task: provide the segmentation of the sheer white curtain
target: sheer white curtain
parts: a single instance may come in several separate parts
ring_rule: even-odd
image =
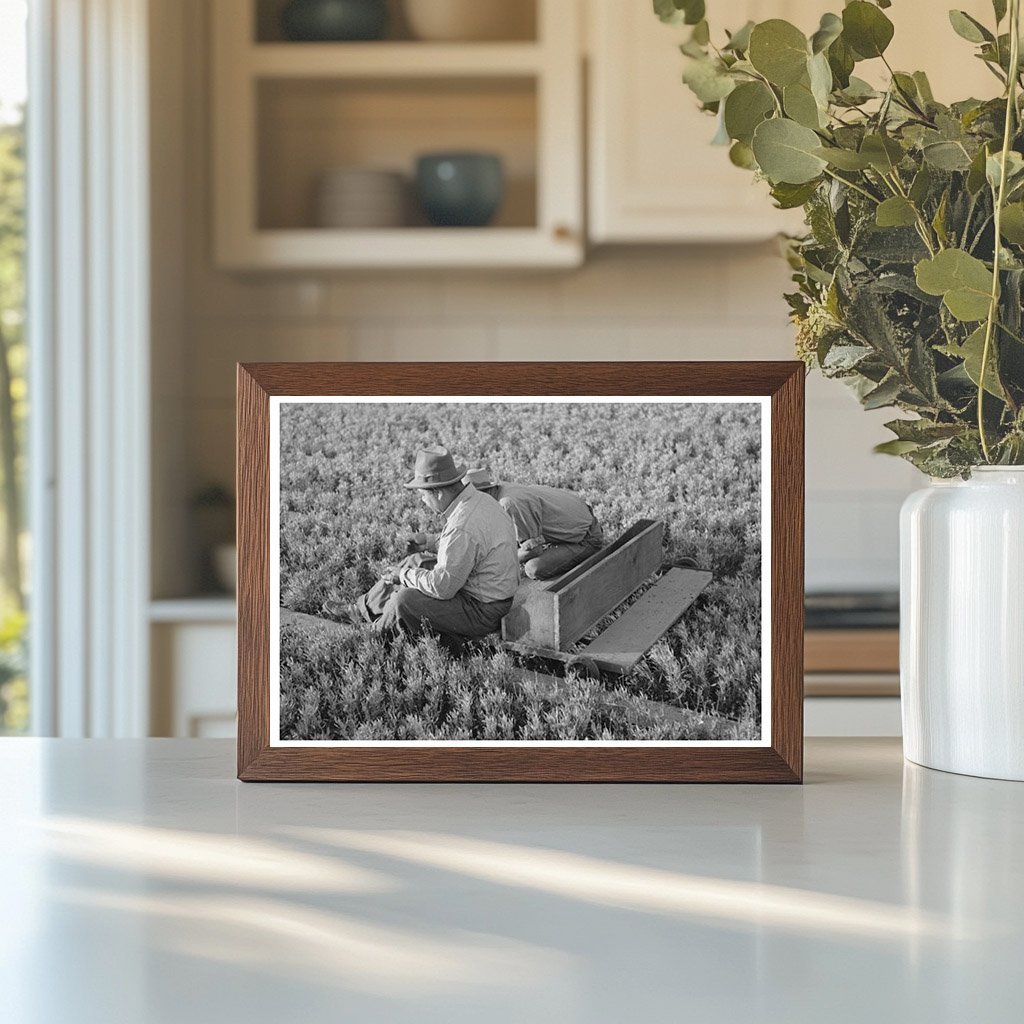
[[[31,368],[30,479],[33,556],[31,604],[31,665],[34,732],[45,736],[145,736],[148,722],[148,471],[149,261],[147,0],[32,0],[29,6],[29,215],[28,316]]]

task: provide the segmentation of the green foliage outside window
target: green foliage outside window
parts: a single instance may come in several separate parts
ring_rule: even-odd
[[[25,671],[25,638],[26,626],[23,555],[25,422],[27,414],[26,366],[27,359],[24,332],[25,287],[24,280],[25,236],[25,195],[24,118],[20,116],[14,121],[0,121],[0,733],[23,732],[28,725],[28,692]]]

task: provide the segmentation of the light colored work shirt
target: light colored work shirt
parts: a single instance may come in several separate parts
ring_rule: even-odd
[[[519,544],[562,543],[581,543],[594,521],[593,513],[583,499],[572,491],[541,485],[524,485],[503,483],[493,492],[499,503],[512,519]]]
[[[403,568],[399,575],[400,583],[442,600],[451,600],[459,591],[482,602],[490,603],[514,597],[519,583],[519,567],[515,532],[511,520],[493,498],[468,484],[445,512],[445,526],[438,538],[436,566],[432,569]]]

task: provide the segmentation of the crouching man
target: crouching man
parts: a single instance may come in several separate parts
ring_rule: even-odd
[[[449,450],[435,446],[417,453],[414,477],[403,486],[416,491],[426,506],[444,519],[444,527],[437,539],[436,554],[411,554],[398,569],[386,574],[352,605],[324,602],[324,613],[340,622],[370,622],[375,630],[416,635],[427,630],[458,640],[481,637],[498,630],[502,617],[510,610],[519,580],[516,535],[511,521],[495,500],[463,481],[465,466],[457,465]]]
[[[564,573],[601,549],[604,544],[603,532],[590,507],[581,497],[572,491],[543,485],[524,485],[502,482],[485,467],[469,471],[466,480],[495,498],[512,520],[517,537],[518,557],[524,573],[531,579],[544,580]]]

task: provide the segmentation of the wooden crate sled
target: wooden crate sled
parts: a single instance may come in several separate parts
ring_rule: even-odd
[[[641,519],[614,541],[563,576],[547,581],[526,581],[517,593],[513,607],[502,621],[502,636],[507,645],[522,653],[542,656],[562,661],[580,660],[601,670],[623,675],[630,670],[684,612],[713,577],[707,570],[671,568],[647,593],[581,651],[569,653],[571,646],[633,594],[661,567],[664,523]]]

